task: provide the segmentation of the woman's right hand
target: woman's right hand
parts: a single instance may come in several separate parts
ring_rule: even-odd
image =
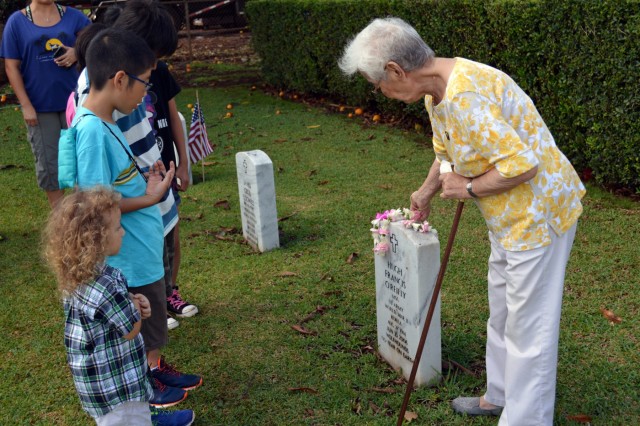
[[[23,106],[22,108],[22,112],[25,123],[29,126],[35,126],[38,124],[36,112],[33,106],[31,105],[27,105],[29,106]]]
[[[430,213],[430,202],[423,197],[421,195],[420,191],[416,191],[411,194],[410,200],[410,209],[414,214],[413,220],[422,221],[427,219]]]

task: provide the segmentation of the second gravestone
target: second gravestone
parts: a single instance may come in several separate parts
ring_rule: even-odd
[[[279,247],[279,237],[273,169],[273,165],[269,157],[261,149],[236,153],[236,162],[243,233],[244,237],[252,247],[262,252]]]
[[[426,316],[440,266],[439,241],[435,232],[421,233],[404,227],[401,222],[392,222],[389,229],[390,249],[383,255],[375,255],[378,347],[379,353],[394,369],[401,370],[405,380],[409,378]],[[441,350],[440,301],[439,296],[415,379],[416,387],[428,383],[441,376]]]

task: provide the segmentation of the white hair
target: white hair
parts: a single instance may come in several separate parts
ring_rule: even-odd
[[[414,28],[400,18],[392,17],[375,19],[352,39],[348,43],[338,64],[343,73],[349,76],[359,72],[374,81],[380,81],[386,77],[385,66],[390,61],[395,61],[404,71],[411,71],[421,67],[435,57],[433,50],[426,44]]]

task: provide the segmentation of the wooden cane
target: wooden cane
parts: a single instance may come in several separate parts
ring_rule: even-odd
[[[464,205],[462,200],[458,202],[451,230],[448,239],[447,245],[441,263],[439,271],[429,307],[412,367],[411,373],[407,385],[402,405],[399,414],[397,422],[397,426],[401,426],[404,420],[404,417],[410,397],[420,361],[435,308],[452,247]]]

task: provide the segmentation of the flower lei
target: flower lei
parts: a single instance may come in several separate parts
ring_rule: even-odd
[[[389,234],[390,222],[402,221],[402,225],[408,229],[412,229],[417,232],[427,233],[433,230],[428,221],[419,221],[419,212],[414,212],[409,209],[405,208],[403,209],[395,209],[387,210],[382,213],[377,213],[375,219],[370,223],[374,226],[370,229],[374,242],[374,253],[384,256],[390,247]]]

